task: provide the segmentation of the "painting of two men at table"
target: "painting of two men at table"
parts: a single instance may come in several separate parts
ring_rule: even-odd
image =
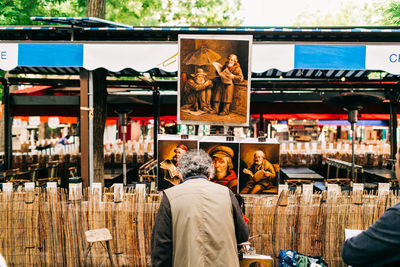
[[[252,39],[248,36],[223,37],[211,36],[195,36],[179,35],[179,65],[178,98],[178,119],[180,123],[228,125],[237,126],[244,125],[248,125],[249,115],[250,77],[250,51]]]

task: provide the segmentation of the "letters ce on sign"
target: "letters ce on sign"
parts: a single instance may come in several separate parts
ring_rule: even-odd
[[[366,63],[364,68],[372,70],[383,70],[392,74],[400,74],[400,45],[384,45],[386,46],[378,45],[366,45]]]
[[[2,70],[6,71],[14,69],[18,64],[18,44],[1,44],[0,42],[0,70]]]

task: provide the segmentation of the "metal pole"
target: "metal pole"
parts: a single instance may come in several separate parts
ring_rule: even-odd
[[[355,178],[355,157],[354,153],[355,141],[356,137],[355,124],[358,120],[358,110],[349,110],[348,113],[348,120],[351,124],[352,134],[352,166],[351,170],[352,176],[352,181],[354,182],[358,182],[354,180]]]
[[[159,127],[160,103],[160,95],[159,88],[157,87],[153,87],[153,119],[154,123],[153,136],[154,143],[153,144],[153,158],[156,159],[157,155],[157,147],[158,137]]]
[[[390,158],[394,160],[397,152],[397,97],[392,97],[390,101],[390,120],[389,124],[390,144]]]
[[[355,154],[354,150],[355,144],[356,133],[355,128],[355,123],[351,123],[352,135],[352,166],[351,170],[352,174],[352,180],[353,182],[357,182],[358,181],[354,181],[355,175]]]
[[[9,87],[6,79],[1,79],[1,83],[3,84],[4,90],[4,97],[3,95],[4,103],[4,130],[5,138],[4,143],[5,161],[5,165],[4,165],[6,169],[11,169],[12,167],[12,118],[10,115],[10,100]]]
[[[123,184],[126,185],[127,185],[127,176],[126,159],[126,149],[125,151],[126,137],[127,127],[128,126],[125,125],[121,126],[121,129],[123,141],[122,156],[123,174]]]

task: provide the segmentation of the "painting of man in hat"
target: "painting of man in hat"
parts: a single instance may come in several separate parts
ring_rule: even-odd
[[[201,111],[208,112],[212,110],[210,102],[211,100],[211,89],[214,85],[210,79],[207,79],[207,75],[202,68],[198,68],[195,74],[192,74],[192,78],[187,81],[183,90],[182,95],[182,102],[183,104],[182,109],[192,109],[193,111],[197,111],[200,109]]]
[[[235,194],[238,193],[238,178],[237,174],[238,166],[237,162],[238,158],[238,143],[226,143],[220,144],[203,142],[200,143],[200,148],[205,150],[209,154],[213,161],[215,169],[215,173],[211,180],[216,183],[226,186],[232,190]]]
[[[250,88],[251,68],[250,64],[251,60],[251,54],[252,36],[202,35],[178,35],[179,48],[178,59],[179,63],[178,76],[178,123],[183,124],[198,124],[244,126],[249,124]]]

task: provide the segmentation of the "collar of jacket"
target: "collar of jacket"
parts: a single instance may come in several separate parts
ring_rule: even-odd
[[[190,176],[192,177],[188,177],[184,179],[182,183],[183,183],[189,180],[196,179],[204,179],[209,180],[207,177],[203,176]]]

